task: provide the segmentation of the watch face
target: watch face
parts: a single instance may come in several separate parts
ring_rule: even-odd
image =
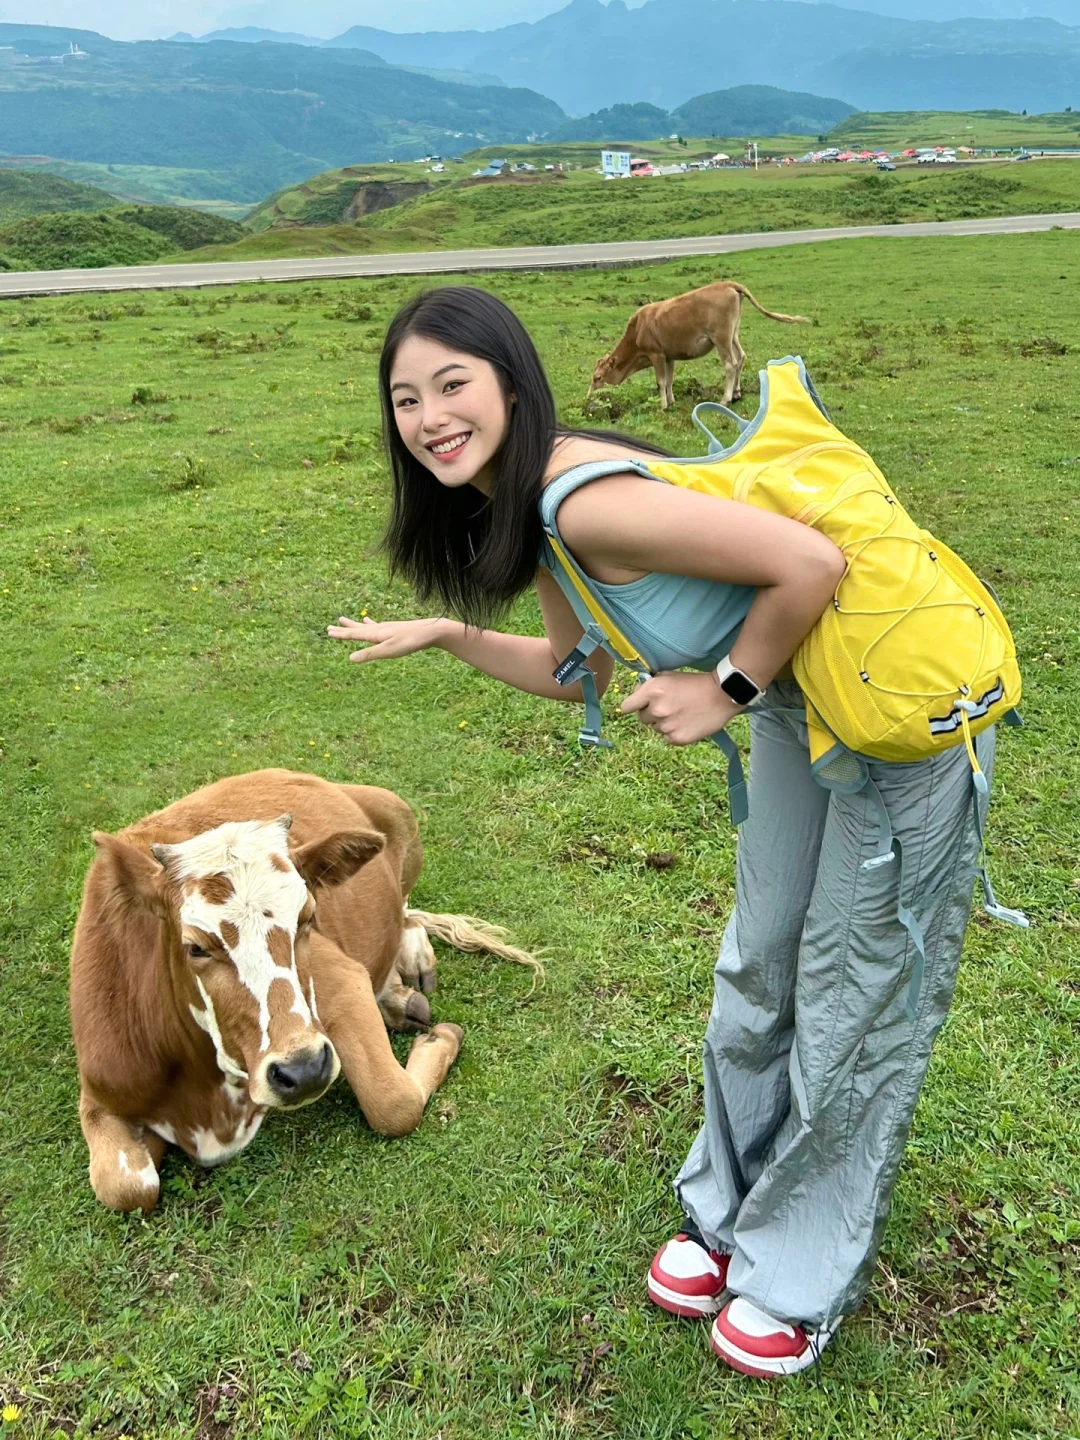
[[[721,682],[721,688],[737,705],[748,706],[759,694],[758,688],[748,677],[738,670],[732,670]]]

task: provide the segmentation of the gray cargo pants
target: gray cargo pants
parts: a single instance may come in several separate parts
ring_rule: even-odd
[[[773,685],[751,716],[750,815],[739,831],[735,903],[715,969],[715,998],[704,1042],[704,1123],[675,1182],[681,1205],[711,1245],[732,1252],[728,1287],[778,1319],[820,1325],[855,1310],[869,1285],[902,1153],[934,1040],[951,1002],[978,859],[971,770],[964,746],[912,765],[870,765],[888,810],[902,858],[871,870],[861,868],[878,848],[878,813],[865,792],[847,795],[827,791],[811,777],[805,734],[795,716],[770,712],[770,706],[801,707],[801,691],[791,682]],[[909,996],[917,951],[896,913],[901,896],[922,924],[927,961],[917,996]],[[992,729],[978,738],[979,763],[990,778],[995,743]]]

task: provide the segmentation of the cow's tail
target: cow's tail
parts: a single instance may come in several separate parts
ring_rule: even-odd
[[[427,912],[409,907],[406,911],[407,918],[418,921],[427,933],[462,951],[472,953],[487,952],[530,969],[533,973],[533,988],[545,978],[544,967],[538,958],[526,951],[507,942],[508,933],[504,928],[467,915]]]
[[[806,317],[775,312],[766,309],[762,306],[745,286],[737,282],[728,282],[763,315],[774,320],[786,323],[809,323]]]

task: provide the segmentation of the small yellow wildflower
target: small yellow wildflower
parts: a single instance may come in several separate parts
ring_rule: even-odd
[[[468,722],[464,720],[459,723],[458,727],[460,731],[467,728]]]
[[[22,1413],[21,1407],[15,1404],[6,1404],[0,1412],[0,1417],[6,1423],[12,1424],[18,1421]]]

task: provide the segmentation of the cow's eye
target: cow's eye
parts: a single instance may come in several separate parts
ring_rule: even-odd
[[[197,960],[210,958],[210,952],[200,945],[193,943],[189,943],[185,947],[189,958]]]

